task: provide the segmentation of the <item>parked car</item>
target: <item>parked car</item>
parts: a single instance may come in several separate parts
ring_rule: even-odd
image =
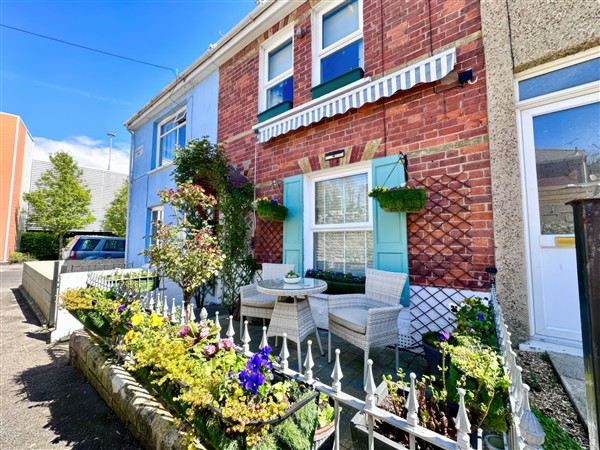
[[[68,260],[87,260],[117,258],[124,258],[125,254],[125,238],[104,236],[75,236],[67,245],[63,250],[63,259]]]

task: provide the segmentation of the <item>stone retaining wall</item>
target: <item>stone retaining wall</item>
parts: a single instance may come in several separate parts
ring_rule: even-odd
[[[23,288],[35,303],[50,326],[54,326],[53,319],[53,313],[52,294],[56,287],[54,279],[54,261],[36,261],[23,263],[22,282]]]
[[[177,450],[184,448],[183,441],[185,436],[191,429],[186,423],[176,421],[170,412],[159,402],[123,368],[114,363],[114,355],[106,345],[86,331],[78,331],[70,337],[70,361],[72,365],[82,372],[86,379],[96,390],[105,401],[146,449]],[[202,445],[196,448],[207,450]]]

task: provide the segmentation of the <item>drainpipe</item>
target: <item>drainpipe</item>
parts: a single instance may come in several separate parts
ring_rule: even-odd
[[[576,250],[582,334],[587,401],[588,427],[590,446],[590,450],[600,450],[599,438],[600,426],[600,198],[580,199],[567,203],[573,207],[576,245]]]

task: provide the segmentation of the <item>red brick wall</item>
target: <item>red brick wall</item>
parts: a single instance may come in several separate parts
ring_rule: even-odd
[[[319,170],[319,155],[332,150],[352,147],[351,163],[361,160],[367,142],[382,139],[374,158],[405,152],[410,158],[410,176],[413,180],[443,174],[465,174],[474,186],[469,205],[472,210],[473,254],[474,273],[493,264],[493,243],[490,176],[486,104],[485,75],[478,0],[363,0],[365,76],[378,77],[414,61],[452,47],[457,48],[457,66],[443,82],[423,84],[339,116],[333,117],[275,138],[260,145],[251,129],[257,122],[259,51],[259,44],[291,21],[303,30],[303,37],[294,39],[294,105],[298,106],[310,100],[311,79],[311,26],[310,4],[306,2],[300,5],[294,14],[264,34],[220,68],[219,117],[219,141],[225,143],[229,157],[236,163],[248,162],[255,172],[258,185],[300,173],[299,159],[308,157],[313,170]],[[478,82],[460,87],[456,81],[457,72],[471,67]],[[258,194],[265,195],[266,190],[259,189]]]

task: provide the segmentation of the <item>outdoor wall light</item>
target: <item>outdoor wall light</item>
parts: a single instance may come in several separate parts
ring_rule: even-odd
[[[343,158],[345,155],[345,149],[340,149],[342,150],[337,150],[325,153],[324,158],[327,161],[335,159]]]

